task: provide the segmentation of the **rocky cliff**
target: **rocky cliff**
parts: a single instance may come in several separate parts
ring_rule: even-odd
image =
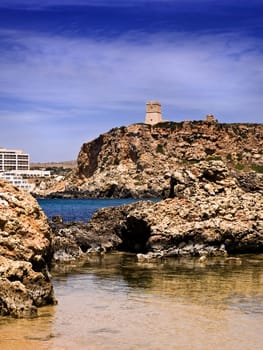
[[[180,123],[170,122],[161,123],[153,126],[145,124],[138,124],[125,127],[116,128],[83,145],[78,156],[76,171],[66,187],[69,194],[92,197],[165,197],[169,191],[170,174],[182,165],[186,166],[206,160],[222,160],[230,169],[263,172],[263,124],[222,124],[214,122],[198,121]]]
[[[53,289],[47,267],[51,257],[51,233],[47,219],[35,200],[32,196],[25,192],[17,189],[10,184],[0,179],[0,315],[11,315],[15,317],[31,317],[37,315],[37,307],[55,302],[53,293]]]

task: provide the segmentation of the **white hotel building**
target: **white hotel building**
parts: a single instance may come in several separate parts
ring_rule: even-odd
[[[0,148],[0,177],[10,182],[18,188],[26,190],[30,192],[33,188],[32,184],[25,180],[25,178],[42,177],[50,177],[50,171],[34,170],[30,170],[30,159],[29,154],[23,153],[23,150],[9,150],[4,148]]]
[[[9,150],[4,148],[0,148],[0,171],[2,172],[11,171],[15,171],[19,170],[20,171],[29,170],[30,168],[30,159],[29,154],[23,153],[23,151],[21,150]]]

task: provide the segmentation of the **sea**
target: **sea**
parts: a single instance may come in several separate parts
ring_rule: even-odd
[[[74,221],[87,222],[91,217],[94,212],[99,209],[104,207],[124,205],[124,204],[128,204],[144,199],[38,199],[39,204],[47,216],[51,221],[53,216],[60,215],[62,216],[65,222],[70,222]],[[158,199],[150,199],[153,201],[158,201]]]
[[[31,350],[35,349],[64,350],[209,350],[261,350],[263,342],[263,254],[238,255],[238,259],[212,258],[202,262],[195,258],[169,259],[157,262],[138,262],[135,254],[116,252],[101,256],[89,256],[80,261],[61,265],[55,265],[52,269],[53,282],[58,305],[45,307],[39,309],[39,317],[32,319],[14,319],[6,317],[0,317],[0,350]],[[66,221],[87,221],[95,210],[102,207],[130,203],[130,200],[84,200],[40,199],[39,203],[48,216],[62,215]]]

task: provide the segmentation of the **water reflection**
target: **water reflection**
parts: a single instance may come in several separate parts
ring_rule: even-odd
[[[16,350],[20,349],[27,350],[33,350],[38,349],[40,350],[49,348],[49,343],[53,336],[52,331],[52,324],[55,311],[55,307],[42,307],[39,312],[39,317],[34,319],[14,319],[6,317],[0,317],[0,350]]]
[[[258,304],[263,295],[263,255],[246,255],[233,259],[215,258],[209,259],[203,264],[197,259],[184,258],[178,259],[169,259],[157,262],[141,263],[136,261],[135,255],[119,253],[103,256],[105,257],[96,256],[87,260],[82,261],[81,265],[57,267],[53,274],[66,277],[69,272],[73,275],[84,274],[92,275],[94,283],[111,288],[114,284],[118,284],[118,290],[133,289],[146,293],[169,296],[172,298],[185,298],[188,302],[205,304],[210,303],[219,306],[230,305],[232,299],[239,300],[242,304],[242,296],[249,298],[256,298]]]
[[[106,350],[117,349],[125,350],[138,349],[166,349],[222,349],[261,349],[263,339],[261,329],[263,318],[263,255],[247,255],[233,260],[220,258],[209,259],[203,264],[197,259],[173,259],[152,263],[138,263],[134,255],[118,253],[103,256],[97,256],[84,260],[79,264],[72,264],[54,267],[53,272],[55,289],[59,304],[54,307],[42,309],[40,318],[33,320],[14,320],[0,319],[0,329],[1,333],[0,350],[35,349],[71,350],[76,349]]]

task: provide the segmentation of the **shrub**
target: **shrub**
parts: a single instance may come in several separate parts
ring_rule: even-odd
[[[164,154],[165,153],[162,145],[160,144],[158,144],[156,150],[157,154],[158,153]]]
[[[114,160],[114,165],[119,165],[120,164],[120,160],[116,157]]]
[[[241,153],[238,153],[237,156],[237,160],[240,161],[241,161],[243,157]]]
[[[242,170],[246,167],[242,164],[238,163],[236,165],[236,169],[238,170]]]
[[[228,161],[232,161],[232,156],[229,152],[226,157]]]
[[[262,165],[252,164],[251,167],[251,169],[258,173],[263,173],[263,166]]]

